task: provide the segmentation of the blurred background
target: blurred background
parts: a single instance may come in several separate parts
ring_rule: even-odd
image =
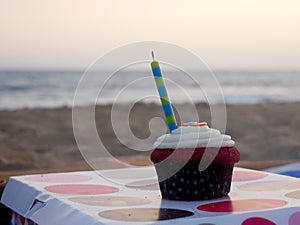
[[[300,104],[300,26],[299,1],[250,0],[242,1],[235,0],[221,1],[160,1],[156,0],[146,1],[129,0],[125,1],[95,1],[54,0],[34,1],[0,0],[0,154],[0,176],[46,170],[69,170],[88,169],[77,147],[73,136],[71,110],[76,87],[85,69],[97,58],[115,48],[132,42],[154,40],[177,44],[197,54],[211,68],[222,88],[227,108],[227,132],[235,140],[242,157],[241,166],[261,168],[299,160],[300,144]],[[116,79],[105,90],[96,108],[96,121],[99,134],[112,154],[133,165],[146,164],[149,153],[142,153],[130,150],[130,139],[127,147],[118,141],[110,123],[110,115],[111,105],[116,94],[128,82],[140,76],[152,76],[148,67],[143,70],[129,68],[120,72],[121,79]],[[149,137],[148,123],[152,117],[158,116],[164,118],[162,110],[157,101],[136,104],[130,117],[131,130],[141,138]],[[194,93],[200,118],[210,123],[210,110],[204,99],[197,94],[198,88],[182,79],[176,72],[173,79]],[[81,99],[80,106],[87,107],[94,104],[93,91],[98,88],[92,79],[86,86],[85,98]],[[132,89],[123,99],[124,105],[133,100],[132,96],[142,95],[147,88],[157,95],[154,83],[148,86],[146,82],[141,88]],[[180,110],[187,110],[185,99],[175,96],[171,101],[182,106]],[[92,78],[104,82],[107,77],[106,67]],[[113,164],[106,159],[98,159],[105,166],[109,167]],[[176,95],[176,90],[170,87],[170,96]],[[208,95],[214,96],[213,89]]]

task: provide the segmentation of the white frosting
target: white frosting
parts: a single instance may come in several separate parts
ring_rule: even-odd
[[[231,136],[222,134],[218,130],[211,128],[207,126],[181,126],[171,132],[173,134],[166,134],[159,137],[154,144],[154,148],[170,148],[175,149],[179,148],[214,147],[231,147],[235,145],[235,141],[231,140]]]

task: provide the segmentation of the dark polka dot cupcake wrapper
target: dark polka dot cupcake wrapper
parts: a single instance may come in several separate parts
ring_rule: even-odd
[[[199,163],[189,163],[186,165],[175,174],[167,179],[159,182],[162,198],[172,200],[182,200],[186,201],[205,200],[223,197],[229,193],[231,184],[232,173],[234,165],[235,164],[223,165],[214,162],[205,170],[200,172],[198,169]],[[165,172],[163,169],[156,165],[155,167],[157,172],[158,178],[162,177]]]

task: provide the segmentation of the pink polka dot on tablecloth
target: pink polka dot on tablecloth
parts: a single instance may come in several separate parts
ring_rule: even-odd
[[[297,212],[293,214],[292,215],[289,219],[289,225],[299,225],[300,221],[299,223],[300,219],[300,212]]]
[[[246,199],[244,200],[238,200],[224,201],[211,203],[198,206],[197,209],[202,210],[200,211],[215,212],[239,212],[252,211],[256,211],[281,207],[287,204],[287,202],[283,200],[273,199]]]
[[[119,189],[115,187],[102,185],[90,184],[65,184],[63,185],[56,185],[46,186],[45,188],[47,191],[59,194],[81,195],[88,195],[107,194],[117,192],[119,191]]]
[[[255,180],[264,178],[265,177],[269,175],[266,173],[261,172],[247,171],[235,171],[233,172],[232,181],[235,182],[239,182]]]
[[[39,182],[45,182],[62,183],[68,183],[79,182],[83,182],[88,181],[92,179],[90,176],[79,174],[61,173],[57,174],[48,174],[34,175],[26,177],[25,180]]]
[[[251,217],[253,218],[249,218],[244,221],[241,225],[275,225],[277,224],[267,219],[259,217]]]

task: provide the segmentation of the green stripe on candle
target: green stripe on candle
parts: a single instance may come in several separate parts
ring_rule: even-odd
[[[160,67],[159,66],[159,63],[156,61],[152,61],[151,66],[153,69],[156,68]]]
[[[171,124],[175,122],[175,118],[173,114],[169,114],[171,115],[167,115],[166,118],[168,124]]]
[[[165,86],[164,83],[164,81],[162,77],[158,77],[160,78],[155,78],[155,80],[157,87]]]
[[[170,100],[169,100],[168,96],[163,97],[159,98],[161,99],[161,102],[163,106],[170,104]]]

